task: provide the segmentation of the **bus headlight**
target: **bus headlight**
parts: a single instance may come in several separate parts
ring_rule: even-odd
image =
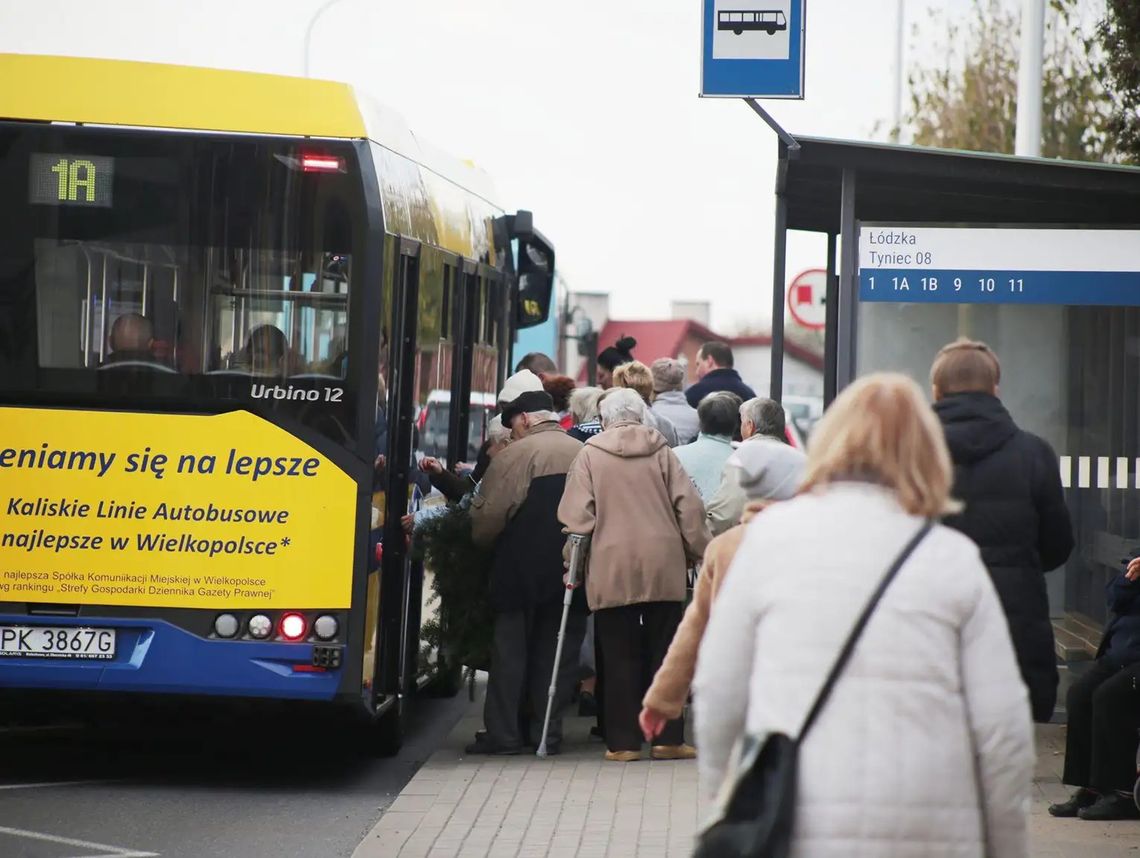
[[[218,615],[214,622],[214,631],[217,636],[221,638],[231,638],[235,636],[239,629],[239,622],[236,616],[227,613]]]
[[[335,617],[328,615],[322,615],[315,620],[313,627],[316,637],[323,641],[331,640],[336,636],[339,629],[338,623]]]
[[[250,636],[256,639],[266,639],[271,633],[273,628],[273,624],[269,617],[262,614],[257,614],[250,618],[248,626]]]

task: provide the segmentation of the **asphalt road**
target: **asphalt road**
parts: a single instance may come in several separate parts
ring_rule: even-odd
[[[466,711],[466,694],[453,700],[417,700],[402,753],[390,759],[368,759],[355,752],[344,723],[278,710],[253,714],[228,710],[220,715],[164,709],[107,713],[103,725],[0,728],[0,858],[295,858],[333,858],[350,855],[383,811]]]

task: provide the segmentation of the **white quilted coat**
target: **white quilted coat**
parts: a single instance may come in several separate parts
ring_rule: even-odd
[[[794,856],[801,858],[1026,858],[1027,817],[1034,765],[1033,736],[1029,708],[1000,604],[974,544],[960,534],[938,525],[927,536],[885,594],[829,702],[801,749]],[[694,688],[702,792],[708,800],[721,786],[736,738],[745,730],[759,734],[775,730],[794,735],[860,611],[898,552],[920,527],[921,521],[904,513],[887,490],[865,484],[845,483],[772,507],[754,520],[717,596],[700,652]]]

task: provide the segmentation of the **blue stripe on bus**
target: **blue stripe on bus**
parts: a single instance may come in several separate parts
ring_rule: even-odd
[[[264,641],[204,639],[164,621],[154,619],[81,617],[35,617],[0,614],[0,625],[79,626],[93,628],[114,628],[117,632],[116,656],[110,661],[51,658],[0,657],[0,687],[233,696],[328,701],[336,695],[342,670],[313,673],[293,671],[293,664],[311,664],[313,644]]]
[[[859,299],[865,302],[978,304],[996,303],[1116,306],[1140,306],[1140,272],[1092,272],[926,269],[861,269]],[[961,290],[955,290],[955,279],[961,281]],[[904,279],[908,288],[902,288]]]

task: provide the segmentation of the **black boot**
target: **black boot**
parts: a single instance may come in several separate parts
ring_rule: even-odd
[[[1079,788],[1066,802],[1049,805],[1048,811],[1052,816],[1062,818],[1076,818],[1080,810],[1091,806],[1098,800],[1099,794],[1085,788]]]
[[[497,744],[489,740],[485,732],[481,731],[484,735],[480,736],[477,732],[477,737],[475,742],[466,746],[465,753],[469,755],[491,755],[496,756],[517,755],[522,753],[523,748],[515,746],[505,746]]]
[[[1140,819],[1140,812],[1131,796],[1126,797],[1114,792],[1099,797],[1093,805],[1079,810],[1078,815],[1081,819],[1091,821],[1132,820]]]

